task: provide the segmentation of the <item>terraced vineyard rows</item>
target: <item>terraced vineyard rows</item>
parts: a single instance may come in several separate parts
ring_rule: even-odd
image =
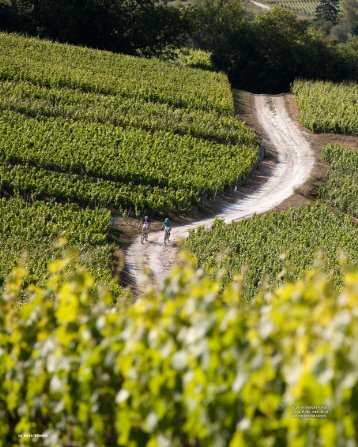
[[[133,209],[137,212],[142,209],[150,209],[157,213],[168,212],[177,208],[186,210],[197,200],[194,194],[190,194],[183,190],[165,187],[136,184],[129,182],[123,184],[113,181],[80,174],[69,174],[31,166],[27,164],[23,165],[10,164],[6,162],[0,162],[0,190],[11,194],[20,193],[25,196],[30,195],[35,198],[42,199],[52,197],[60,201],[68,200],[90,206],[114,208],[125,214],[127,210]]]
[[[1,53],[0,68],[0,139],[0,172],[3,188],[8,192],[30,193],[38,197],[51,197],[86,204],[114,207],[123,211],[130,210],[138,214],[143,210],[159,213],[187,210],[200,202],[202,198],[215,195],[245,179],[258,162],[258,148],[255,134],[233,116],[233,101],[228,81],[225,75],[180,67],[155,60],[147,60],[9,35],[0,33]]]
[[[139,98],[154,102],[169,104],[176,107],[187,107],[233,114],[234,109],[230,86],[225,75],[218,73],[199,70],[168,64],[159,60],[145,59],[50,42],[41,40],[0,33],[0,80],[26,80],[41,86],[56,87],[65,87],[84,92],[91,92],[130,98]]]
[[[26,254],[26,265],[30,274],[29,280],[43,280],[48,264],[51,260],[58,259],[59,251],[54,244],[60,237],[65,235],[68,239],[69,244],[78,248],[80,252],[81,263],[87,266],[99,283],[106,284],[118,292],[118,287],[112,279],[111,254],[114,248],[106,242],[109,222],[109,212],[105,210],[97,210],[83,209],[71,204],[62,205],[37,201],[27,203],[19,198],[7,199],[1,198],[0,203],[0,285],[9,273],[21,260],[22,255]]]
[[[315,14],[316,8],[320,2],[317,0],[265,0],[264,3],[272,6],[277,5],[292,11],[309,16],[314,16]]]
[[[55,117],[59,116],[67,119],[111,124],[119,126],[136,127],[146,130],[162,130],[184,135],[190,135],[200,138],[211,139],[220,143],[230,143],[255,144],[254,134],[248,129],[246,125],[233,116],[212,112],[199,111],[194,109],[175,108],[167,104],[154,103],[138,98],[126,98],[95,93],[88,93],[66,88],[52,88],[39,86],[26,81],[3,81],[0,85],[0,109],[17,111],[30,116]]]
[[[336,284],[340,284],[341,277],[338,259],[340,253],[345,253],[354,266],[358,267],[358,227],[347,217],[340,213],[337,214],[324,205],[314,205],[284,211],[280,213],[272,212],[262,216],[255,216],[249,219],[226,225],[221,220],[216,221],[211,229],[200,228],[190,234],[186,247],[197,257],[198,265],[204,266],[211,272],[222,272],[228,282],[247,265],[245,279],[246,289],[245,294],[249,298],[269,284],[279,284],[283,280],[289,280],[299,277],[314,261],[315,256],[320,249],[324,252],[327,271],[331,271]]]
[[[111,262],[113,247],[106,242],[109,224],[109,212],[100,208],[112,208],[124,214],[131,211],[138,215],[144,211],[155,214],[187,211],[206,197],[211,197],[245,180],[258,162],[258,145],[254,133],[234,116],[233,98],[227,77],[220,73],[192,69],[158,60],[149,60],[0,33],[0,193],[5,197],[21,195],[29,204],[17,198],[2,202],[0,237],[4,255],[0,265],[1,275],[6,275],[18,260],[18,253],[29,252],[29,266],[32,278],[40,278],[55,251],[53,243],[62,233],[69,234],[70,243],[78,247],[97,280],[111,285]],[[76,202],[80,207],[91,206],[91,211],[68,204],[64,205],[36,202],[40,199],[47,201],[54,199],[61,203]],[[92,240],[92,233],[97,227],[96,241]]]
[[[257,162],[256,147],[222,145],[205,140],[199,140],[189,136],[180,136],[166,132],[151,133],[132,128],[124,129],[113,126],[79,122],[69,122],[61,118],[29,118],[14,112],[4,111],[0,119],[0,159],[4,162],[23,164],[27,163],[33,166],[66,173],[87,175],[97,178],[110,180],[119,182],[119,191],[123,183],[127,182],[150,187],[164,187],[163,191],[158,188],[150,191],[157,191],[157,199],[159,203],[165,202],[168,187],[172,198],[177,198],[178,202],[173,204],[179,210],[199,200],[205,194],[213,195],[247,176]],[[134,201],[135,207],[142,201],[140,197]],[[112,199],[106,199],[109,204]]]
[[[325,150],[324,154],[325,160],[329,163],[330,167],[327,182],[319,189],[319,196],[330,205],[339,209],[346,213],[358,219],[358,152],[338,145],[328,145]]]
[[[354,135],[358,135],[358,83],[347,83],[335,84],[331,82],[317,81],[304,81],[300,80],[293,84],[292,90],[296,97],[297,104],[300,110],[300,117],[303,124],[308,128],[314,132],[327,132],[342,133]]]

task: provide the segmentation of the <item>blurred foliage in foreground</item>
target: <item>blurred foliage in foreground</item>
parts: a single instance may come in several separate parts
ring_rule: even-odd
[[[149,290],[135,304],[119,309],[111,307],[112,299],[104,290],[93,296],[93,279],[86,271],[76,266],[76,261],[66,257],[51,264],[49,279],[43,287],[34,285],[24,290],[22,284],[27,272],[22,268],[16,269],[8,279],[0,304],[0,446],[26,446],[32,441],[17,434],[37,433],[49,436],[41,440],[42,445],[184,447],[312,446],[344,447],[357,445],[358,410],[358,273],[345,268],[345,283],[339,295],[328,277],[318,266],[306,273],[303,280],[287,283],[270,295],[258,296],[250,303],[243,301],[241,277],[226,286],[194,269],[192,260],[187,259],[173,271],[158,293]],[[303,419],[292,417],[292,405],[327,405],[329,413],[326,419]],[[64,282],[58,279],[71,267],[72,271]]]

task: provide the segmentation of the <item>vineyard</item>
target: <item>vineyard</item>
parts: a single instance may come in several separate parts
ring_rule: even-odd
[[[327,447],[356,446],[358,410],[355,399],[358,371],[357,347],[358,333],[357,294],[357,273],[346,272],[342,293],[337,293],[329,276],[316,269],[305,274],[302,281],[288,283],[276,290],[266,300],[259,295],[248,305],[244,305],[240,278],[226,286],[219,277],[212,279],[188,264],[176,268],[157,293],[150,289],[133,305],[120,308],[108,305],[108,300],[97,300],[91,289],[92,280],[86,271],[74,267],[62,283],[58,280],[62,260],[51,264],[50,281],[24,290],[19,287],[23,279],[19,270],[7,281],[4,296],[0,295],[0,415],[0,447],[28,447],[29,440],[21,436],[25,430],[47,434],[42,446],[151,447],[211,446],[215,447],[322,446]],[[303,420],[292,415],[292,405],[309,405],[329,408],[328,419],[307,418]],[[24,301],[21,312],[16,312],[19,300]]]
[[[218,219],[211,229],[200,228],[190,234],[186,247],[196,256],[198,265],[205,266],[210,272],[220,272],[224,275],[225,281],[230,281],[246,266],[245,280],[246,296],[250,298],[261,289],[273,284],[277,285],[283,280],[291,280],[301,276],[303,271],[313,264],[317,252],[322,251],[325,256],[325,264],[327,269],[332,275],[336,284],[340,283],[341,276],[338,256],[343,252],[354,265],[358,266],[358,229],[351,219],[333,211],[323,205],[316,205],[287,210],[280,213],[274,212],[227,225]]]
[[[0,33],[0,80],[25,80],[41,86],[56,87],[67,87],[78,91],[100,93],[108,95],[118,95],[125,98],[137,98],[155,102],[169,104],[176,107],[187,107],[233,114],[234,110],[230,86],[225,75],[218,73],[198,70],[166,63],[160,60],[146,59],[100,51],[35,39]]]
[[[61,118],[30,118],[18,113],[5,111],[0,118],[0,160],[11,163],[24,164],[64,173],[87,175],[96,178],[117,181],[119,189],[127,182],[145,186],[150,194],[157,192],[156,200],[166,206],[167,187],[169,191],[169,199],[177,196],[177,201],[173,203],[173,208],[182,209],[196,202],[206,194],[214,195],[247,176],[257,161],[257,155],[254,147],[231,145],[222,145],[206,140],[199,140],[189,136],[180,136],[166,132],[153,133],[131,128],[123,129],[111,125],[87,123],[79,121],[70,122]],[[136,207],[142,199],[142,195],[138,192],[138,198],[134,197]],[[75,191],[70,185],[69,192],[65,192],[65,198]],[[105,198],[105,205],[110,204],[112,200]],[[100,183],[103,191],[105,183]],[[97,201],[97,195],[92,198]]]
[[[319,4],[319,0],[267,0],[262,3],[269,5],[273,5],[272,6],[276,5],[295,12],[301,14],[308,16],[314,16],[315,14],[316,8]]]
[[[233,100],[227,78],[221,74],[190,69],[156,60],[147,60],[9,35],[0,34],[1,49],[0,82],[0,180],[3,190],[10,193],[31,194],[38,198],[53,197],[59,200],[70,200],[83,205],[110,207],[139,214],[143,210],[158,213],[186,211],[206,197],[211,197],[245,180],[258,162],[256,137],[233,113]]]
[[[0,0],[0,31],[0,59],[0,447],[358,447],[358,152],[331,142],[353,147],[358,138],[358,88],[354,65],[356,45],[353,0],[236,0]],[[311,81],[306,79],[327,79],[346,82]]]
[[[297,104],[300,111],[300,119],[305,126],[314,132],[328,132],[358,135],[358,113],[357,109],[358,99],[358,85],[355,83],[347,83],[335,84],[331,82],[317,81],[304,81],[300,80],[293,83],[292,90],[296,97]]]
[[[66,88],[52,88],[39,86],[25,81],[2,81],[0,85],[0,110],[10,110],[22,113],[28,116],[59,117],[80,121],[111,124],[123,127],[135,127],[150,131],[156,130],[167,131],[181,135],[191,135],[195,137],[212,140],[219,143],[246,144],[255,144],[254,134],[240,121],[236,117],[215,112],[209,112],[180,108],[175,108],[167,104],[153,103],[137,98],[126,98],[95,93],[86,93]]]
[[[1,199],[0,236],[1,241],[0,282],[20,260],[21,253],[26,253],[31,280],[43,277],[48,262],[59,254],[54,244],[57,238],[66,234],[70,244],[78,247],[83,261],[98,281],[116,288],[112,280],[112,255],[114,248],[107,241],[110,218],[109,208],[124,214],[140,215],[143,211],[159,214],[188,211],[207,197],[213,197],[245,180],[258,162],[258,145],[254,133],[235,117],[230,85],[226,76],[220,73],[188,68],[185,64],[209,61],[207,53],[182,54],[176,63],[168,63],[155,59],[149,60],[0,33],[0,194],[8,199]]]
[[[319,196],[330,205],[337,208],[346,213],[358,219],[358,152],[336,145],[329,145],[325,148],[324,157],[330,166],[327,182],[319,189]]]
[[[57,240],[63,236],[67,238],[69,244],[79,249],[81,262],[89,269],[99,283],[106,284],[115,289],[117,288],[112,279],[111,255],[113,248],[107,242],[107,237],[109,217],[109,212],[105,210],[98,210],[82,209],[72,204],[62,205],[40,201],[35,201],[28,203],[19,198],[7,199],[2,198],[0,202],[0,286],[13,268],[20,263],[23,256],[26,260],[26,266],[29,272],[28,281],[43,281],[48,264],[59,256],[60,252],[56,245]]]

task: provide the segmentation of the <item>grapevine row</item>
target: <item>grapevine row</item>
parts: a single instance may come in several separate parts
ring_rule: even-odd
[[[214,110],[221,113],[233,114],[234,109],[230,86],[224,74],[178,66],[158,60],[140,58],[56,43],[32,38],[0,33],[0,80],[27,80],[42,86],[61,87],[66,87],[84,92],[92,92],[134,98],[139,98],[154,102],[165,103],[178,107],[187,107],[208,110]]]
[[[187,211],[192,206],[198,203],[199,197],[183,189],[151,186],[129,183],[123,183],[77,174],[70,174],[48,170],[28,165],[12,165],[5,162],[0,162],[0,190],[12,194],[17,193],[23,196],[31,195],[32,198],[42,199],[50,197],[60,201],[72,201],[84,206],[88,205],[102,207],[114,208],[123,212],[130,210],[136,214],[141,210],[151,210],[156,213],[168,213],[172,210]]]
[[[310,16],[314,16],[317,7],[320,1],[316,0],[266,0],[265,4],[266,3],[272,5],[278,5],[283,7],[287,9],[302,13]]]
[[[128,126],[140,128],[147,130],[161,130],[186,135],[191,135],[201,138],[211,139],[220,143],[245,144],[255,144],[255,135],[245,124],[234,117],[217,113],[186,109],[179,109],[166,104],[153,103],[136,98],[125,98],[94,93],[86,93],[66,88],[53,88],[43,87],[24,81],[2,81],[0,85],[0,109],[17,111],[32,116],[43,116],[60,117],[91,122],[110,123],[119,126]]]
[[[358,219],[358,152],[338,145],[328,145],[325,150],[324,155],[325,160],[329,163],[330,167],[327,182],[319,189],[319,196],[329,204],[334,207],[338,208],[344,212],[349,214]]]
[[[358,227],[347,217],[321,204],[286,210],[279,213],[273,212],[260,216],[227,225],[222,220],[217,220],[211,229],[200,228],[190,234],[187,247],[197,258],[198,264],[216,272],[222,272],[228,282],[246,266],[245,280],[247,297],[251,297],[259,290],[272,283],[278,284],[283,280],[291,280],[300,276],[313,262],[318,251],[324,251],[327,270],[332,272],[336,285],[340,283],[340,268],[336,258],[344,251],[353,265],[358,266]]]
[[[335,84],[331,82],[319,81],[304,81],[300,80],[294,82],[292,90],[296,97],[297,104],[299,108],[302,123],[311,130],[315,132],[331,132],[358,135],[358,83],[345,83]]]
[[[44,279],[43,275],[46,271],[48,263],[59,256],[59,251],[54,245],[59,237],[66,236],[70,244],[78,248],[81,255],[81,262],[90,269],[98,281],[112,286],[111,261],[112,247],[106,242],[109,222],[109,212],[105,210],[99,210],[81,209],[72,204],[59,205],[59,204],[36,201],[28,203],[18,197],[11,199],[0,199],[0,284],[7,275],[21,260],[22,254],[26,253],[26,264],[30,274],[30,279]]]
[[[199,140],[189,136],[183,137],[165,132],[152,133],[130,128],[123,129],[110,125],[100,125],[96,123],[70,122],[60,118],[28,118],[18,113],[6,111],[0,117],[0,160],[13,164],[19,163],[67,173],[87,175],[120,182],[174,188],[187,191],[189,195],[194,194],[198,196],[211,195],[222,191],[229,186],[246,178],[258,161],[256,147],[238,146],[226,146],[203,140]]]

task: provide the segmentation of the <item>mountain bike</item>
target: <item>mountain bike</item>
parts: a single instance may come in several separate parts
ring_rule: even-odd
[[[165,245],[169,244],[170,240],[171,228],[167,227],[165,227],[164,232],[164,245]]]

